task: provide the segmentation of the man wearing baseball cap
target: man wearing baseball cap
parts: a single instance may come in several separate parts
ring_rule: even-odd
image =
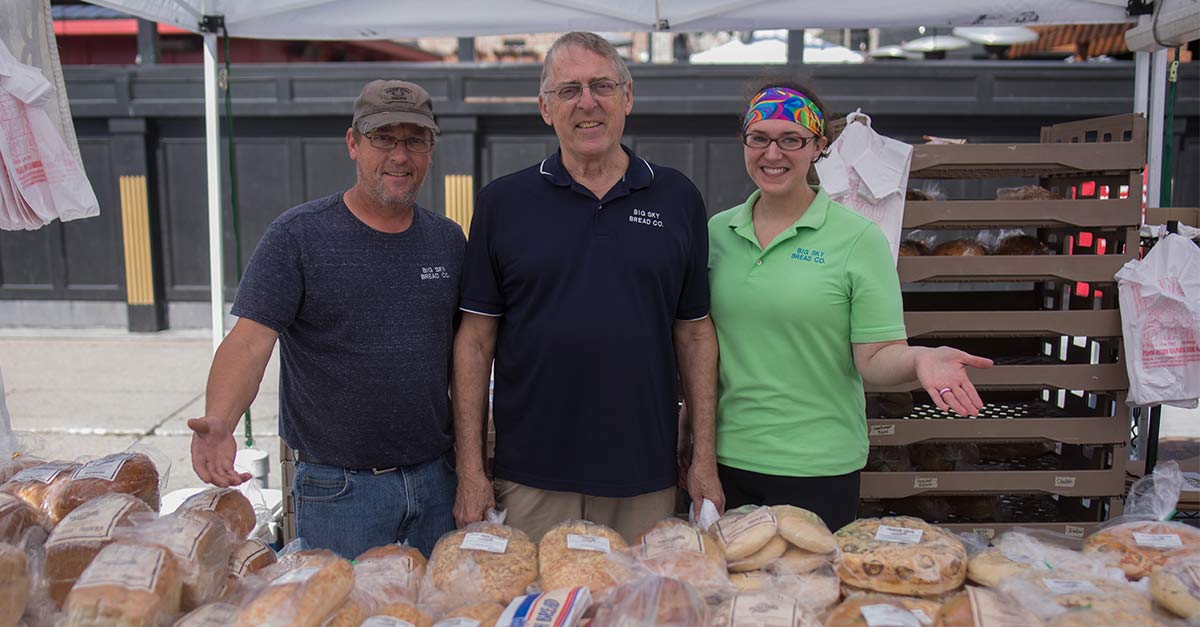
[[[329,548],[349,559],[374,546],[405,541],[428,555],[437,539],[455,526],[452,510],[457,480],[450,460],[453,440],[448,393],[450,358],[466,238],[457,224],[416,204],[416,197],[430,167],[437,129],[428,92],[413,82],[378,79],[366,85],[355,103],[353,122],[344,139],[358,176],[352,188],[288,209],[267,228],[247,266],[231,311],[239,320],[217,350],[208,379],[204,417],[189,420],[193,469],[202,480],[220,486],[238,485],[250,477],[234,469],[234,428],[254,398],[276,341],[281,345],[279,435],[295,452],[297,462],[293,486],[297,533],[312,548]]]

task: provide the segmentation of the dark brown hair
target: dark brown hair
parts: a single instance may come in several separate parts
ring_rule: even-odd
[[[830,134],[830,124],[833,119],[830,112],[808,82],[799,79],[793,75],[785,73],[773,73],[761,76],[746,85],[742,115],[743,116],[750,103],[757,94],[768,87],[780,87],[789,89],[799,92],[809,98],[820,112],[824,120],[824,131],[823,136],[826,140],[826,147],[814,162],[828,156],[832,138]],[[741,117],[739,117],[739,129],[740,127]]]

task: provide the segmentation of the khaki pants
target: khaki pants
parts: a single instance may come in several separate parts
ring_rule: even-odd
[[[570,520],[585,520],[611,527],[632,544],[638,536],[654,524],[672,515],[676,501],[676,487],[627,498],[597,497],[578,493],[544,490],[497,478],[494,482],[497,508],[507,510],[506,523],[527,533],[537,543],[545,533],[558,523]]]

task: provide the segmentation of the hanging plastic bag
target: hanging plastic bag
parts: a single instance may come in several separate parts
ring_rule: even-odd
[[[876,222],[888,240],[894,261],[898,259],[903,212],[913,149],[911,145],[878,134],[871,127],[871,119],[859,110],[847,116],[846,127],[830,147],[828,157],[814,163],[823,188],[833,200],[853,209]]]
[[[1142,259],[1129,261],[1115,275],[1119,285],[1120,307],[1130,388],[1127,403],[1132,406],[1164,404],[1185,408],[1196,408],[1200,397],[1200,248],[1187,238],[1176,234],[1167,234]]]
[[[20,63],[0,40],[0,158],[7,181],[0,188],[0,202],[5,203],[0,213],[0,227],[7,230],[36,229],[55,219],[70,220],[99,215],[98,202],[79,159],[70,149],[43,108],[51,92],[51,85],[37,68]]]

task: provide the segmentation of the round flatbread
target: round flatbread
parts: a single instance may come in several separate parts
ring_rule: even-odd
[[[777,536],[777,521],[770,507],[745,506],[728,512],[714,524],[713,529],[724,551],[726,559],[731,563],[746,559],[763,548],[773,538]]]
[[[528,587],[536,581],[538,572],[537,546],[520,530],[497,523],[481,522],[446,534],[436,544],[430,559],[428,568],[433,587],[441,591],[456,590],[475,602],[491,601],[507,604],[511,599],[524,593]]]
[[[824,554],[834,552],[838,547],[837,542],[832,533],[818,515],[808,510],[788,505],[776,505],[771,508],[776,517],[779,535],[796,547],[813,553]]]
[[[946,531],[909,516],[871,519],[859,519],[835,533],[842,554],[837,565],[839,578],[846,584],[871,591],[913,596],[927,596],[941,594],[958,588],[965,580],[968,559],[965,548],[960,540]]]
[[[1009,559],[1000,549],[992,547],[982,551],[969,559],[968,563],[967,576],[972,582],[989,587],[996,587],[1002,579],[1021,573],[1028,569],[1029,565]]]
[[[734,572],[744,572],[760,570],[775,560],[783,556],[788,547],[788,542],[779,536],[774,536],[758,551],[742,560],[729,563],[729,571]]]
[[[1150,576],[1149,583],[1150,592],[1154,601],[1173,614],[1192,621],[1200,621],[1200,551],[1195,551],[1173,558],[1154,571]]]
[[[923,626],[931,625],[941,608],[940,604],[930,600],[875,594],[863,594],[848,598],[832,611],[826,619],[825,627],[873,627],[867,618],[900,611],[906,613]]]
[[[1130,580],[1138,580],[1147,576],[1155,569],[1163,564],[1174,555],[1200,547],[1200,530],[1181,523],[1153,521],[1136,521],[1116,525],[1098,531],[1085,539],[1083,550],[1087,552],[1098,552],[1106,555],[1110,563],[1121,568]]]
[[[626,550],[627,544],[617,532],[606,526],[583,521],[559,523],[544,534],[538,546],[539,573],[542,590],[556,590],[583,586],[587,587],[594,598],[600,598],[609,590],[630,577],[630,571],[610,558],[612,552]]]

